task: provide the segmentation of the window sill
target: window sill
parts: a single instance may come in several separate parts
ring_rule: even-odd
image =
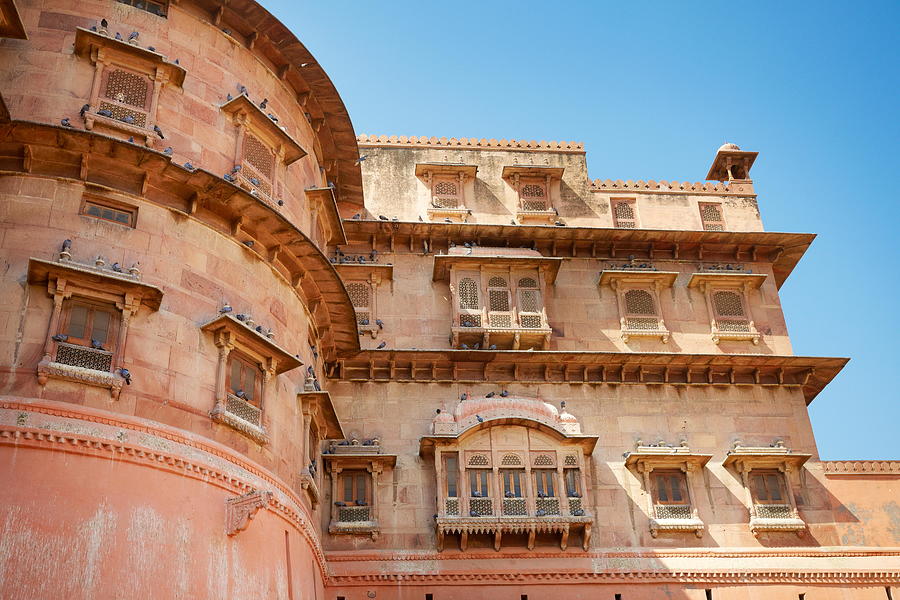
[[[751,341],[754,345],[758,345],[761,338],[761,335],[757,332],[735,332],[713,331],[711,335],[712,341],[717,344],[721,341]]]
[[[702,537],[705,526],[702,520],[692,517],[690,518],[666,518],[662,519],[656,518],[651,518],[650,523],[650,530],[652,537],[656,538],[660,532],[693,532],[698,538]]]
[[[556,211],[551,209],[552,210],[534,211],[517,210],[516,215],[516,220],[522,224],[530,224],[534,223],[543,224],[553,224],[558,218]]]
[[[464,343],[471,347],[474,343],[480,343],[480,350],[488,350],[491,345],[496,345],[495,350],[515,350],[533,348],[539,350],[543,350],[549,347],[549,342],[552,331],[549,327],[533,328],[509,327],[511,328],[468,327],[452,326],[451,330],[453,347],[459,350]]]
[[[751,532],[754,536],[758,536],[761,532],[795,532],[798,536],[802,537],[806,530],[806,523],[801,519],[796,517],[786,518],[768,518],[752,517],[749,524]]]
[[[121,377],[113,373],[48,361],[41,361],[38,366],[37,374],[40,385],[44,386],[50,378],[75,382],[109,389],[113,399],[117,400],[121,391],[124,381]]]
[[[449,208],[429,207],[427,211],[428,218],[432,220],[449,218],[450,220],[459,219],[455,222],[465,223],[471,211],[465,208]]]
[[[627,343],[631,337],[659,337],[663,343],[667,343],[670,335],[669,331],[665,329],[649,330],[627,329],[623,329],[621,330],[623,342]]]
[[[494,549],[499,552],[503,533],[528,535],[527,549],[533,550],[537,533],[555,533],[560,535],[560,546],[563,551],[567,548],[570,530],[574,527],[583,529],[582,547],[585,551],[589,548],[593,518],[587,515],[578,517],[572,516],[549,515],[544,517],[523,516],[519,517],[497,517],[493,516],[477,517],[438,517],[436,524],[438,540],[438,551],[442,551],[445,535],[460,535],[460,550],[466,551],[468,535],[485,534],[494,536]]]
[[[313,509],[315,509],[320,500],[320,494],[319,489],[314,477],[308,472],[308,471],[300,472],[300,485],[302,490],[304,490],[310,499]]]
[[[344,522],[340,521],[331,521],[328,531],[332,535],[367,535],[371,537],[372,541],[376,540],[380,532],[377,522],[375,521]]]
[[[148,147],[152,147],[156,136],[153,131],[145,128],[123,122],[119,120],[94,113],[85,113],[84,118],[85,124],[85,128],[90,131],[95,129],[102,133],[106,133],[113,132],[119,134],[127,134],[135,138],[135,143],[141,142]]]
[[[214,421],[228,426],[258,443],[264,445],[269,443],[269,437],[264,428],[256,426],[224,410],[219,412],[214,411],[210,413],[210,417]]]

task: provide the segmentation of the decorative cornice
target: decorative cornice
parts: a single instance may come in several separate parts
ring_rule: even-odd
[[[731,262],[772,263],[776,285],[780,288],[814,239],[815,234],[771,232],[734,232],[586,227],[559,227],[543,225],[516,225],[399,221],[386,221],[375,219],[345,219],[343,223],[349,243],[368,245],[375,243],[380,251],[422,253],[424,247],[431,253],[448,252],[451,243],[475,242],[480,246],[520,247],[534,248],[546,257],[612,260],[622,260],[632,256],[641,261]]]
[[[606,180],[595,179],[591,183],[591,192],[618,193],[624,191],[631,193],[678,193],[696,195],[700,194],[727,195],[750,197],[756,196],[750,181],[730,182],[707,181],[701,182],[675,182],[647,180],[628,181],[604,179]]]
[[[267,499],[269,508],[294,527],[308,541],[323,578],[328,579],[325,557],[312,519],[292,489],[274,475],[228,448],[211,441],[200,441],[190,434],[156,423],[98,409],[45,400],[29,400],[6,396],[0,398],[0,445],[13,445],[17,447],[50,448],[60,451],[104,457],[163,470],[219,487],[233,494],[245,494],[254,490],[265,489],[274,491]],[[104,431],[95,427],[90,429],[90,434],[74,431],[70,423],[42,423],[29,427],[29,413],[96,424],[116,429]],[[129,433],[151,436],[156,439],[147,440],[139,435],[134,437],[142,443],[129,442]],[[184,451],[180,454],[162,440],[181,445]],[[237,467],[239,474],[229,470],[228,466]],[[190,457],[199,452],[201,457]]]
[[[421,136],[371,135],[362,134],[357,136],[357,141],[360,146],[373,147],[398,147],[455,149],[464,150],[501,150],[555,152],[584,154],[584,143],[569,141],[568,142],[503,139],[454,138]]]
[[[900,476],[900,461],[873,461],[856,460],[852,461],[821,461],[825,475],[885,475]]]
[[[449,584],[531,584],[592,583],[687,583],[750,584],[789,583],[822,584],[890,584],[900,581],[900,570],[886,570],[821,571],[780,569],[761,571],[725,571],[683,570],[661,571],[615,571],[597,572],[493,573],[477,572],[449,574],[416,574],[404,573],[348,575],[332,575],[331,584],[344,586],[369,585],[379,583],[396,585]]]
[[[365,350],[353,357],[327,363],[327,377],[346,381],[396,383],[450,383],[461,384],[518,382],[539,384],[676,385],[728,386],[733,385],[791,386],[801,388],[808,404],[840,371],[850,359],[755,354],[751,355],[569,351],[460,350],[445,349],[411,350]]]

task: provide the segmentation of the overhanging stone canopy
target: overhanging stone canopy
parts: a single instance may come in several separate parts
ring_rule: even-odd
[[[535,249],[546,257],[620,259],[632,256],[642,260],[676,260],[742,262],[772,262],[776,285],[780,288],[815,238],[815,234],[796,233],[633,229],[584,227],[561,227],[541,225],[513,225],[403,221],[392,222],[370,219],[344,219],[344,226],[349,243],[372,243],[393,251],[421,252],[425,243],[432,252],[445,251],[453,243],[475,242],[480,246],[528,247]]]
[[[325,357],[352,356],[359,348],[354,310],[340,277],[322,251],[299,229],[277,211],[239,187],[202,169],[190,171],[176,164],[163,153],[96,133],[23,121],[12,121],[0,125],[0,169],[7,172],[68,179],[104,189],[111,189],[136,196],[195,219],[239,243],[253,240],[253,248],[244,247],[277,272],[300,296],[308,308]]]
[[[850,360],[843,358],[788,356],[747,354],[740,355],[663,353],[632,353],[572,351],[450,350],[365,350],[354,356],[328,363],[329,377],[346,381],[373,381],[459,383],[538,383],[632,385],[752,385],[797,387],[801,389],[808,405]]]

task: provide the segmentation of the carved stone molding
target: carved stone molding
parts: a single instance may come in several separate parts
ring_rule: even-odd
[[[272,493],[267,491],[254,490],[239,496],[226,499],[226,534],[232,536],[246,529],[259,510],[267,506],[272,497]]]

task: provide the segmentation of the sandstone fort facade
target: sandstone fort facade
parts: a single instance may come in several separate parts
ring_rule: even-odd
[[[848,359],[794,355],[778,293],[815,236],[764,231],[751,175],[756,153],[729,143],[716,150],[703,182],[590,179],[583,145],[571,142],[356,135],[343,102],[323,69],[291,32],[253,0],[0,0],[0,386],[0,597],[279,599],[292,600],[613,599],[890,599],[900,595],[900,461],[820,461],[807,408]]]

